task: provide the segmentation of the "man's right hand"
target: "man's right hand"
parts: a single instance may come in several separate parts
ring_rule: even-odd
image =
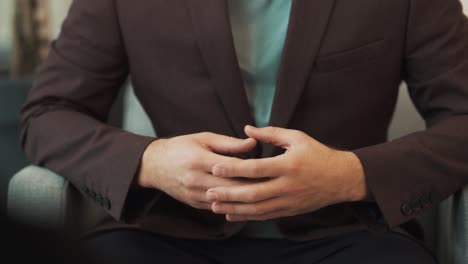
[[[225,156],[220,154],[229,154],[244,153],[249,151],[254,148],[257,143],[255,139],[249,138],[244,140],[226,136],[206,132],[176,137],[168,139],[159,139],[150,144],[145,151],[143,155],[137,180],[138,185],[145,188],[151,188],[160,190],[166,193],[172,197],[197,209],[202,209],[211,210],[212,203],[207,200],[206,195],[206,191],[211,188],[215,187],[239,185],[245,184],[244,181],[237,179],[227,179],[213,176],[211,172],[214,165],[231,161],[235,158]]]

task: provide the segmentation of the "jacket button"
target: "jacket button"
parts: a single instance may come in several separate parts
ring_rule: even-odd
[[[98,195],[96,192],[92,191],[91,192],[91,197],[96,203]]]
[[[423,209],[423,205],[420,199],[416,199],[418,200],[414,200],[410,202],[410,206],[413,212],[417,212]]]
[[[421,205],[424,207],[431,205],[432,203],[431,195],[430,194],[426,194],[422,196],[420,200]]]
[[[108,198],[104,198],[103,202],[103,206],[106,210],[110,210],[111,208],[111,203],[109,199]]]
[[[101,194],[97,194],[96,197],[96,202],[101,206],[103,206],[103,196]]]
[[[411,206],[407,203],[403,203],[401,206],[401,213],[405,216],[409,216],[413,214],[413,210]]]

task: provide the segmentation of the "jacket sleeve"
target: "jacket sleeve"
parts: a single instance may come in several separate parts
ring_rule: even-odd
[[[354,151],[362,162],[368,184],[373,196],[382,212],[387,224],[391,227],[397,226],[421,214],[452,194],[464,187],[468,182],[468,19],[464,16],[459,0],[410,0],[405,48],[404,74],[412,100],[426,121],[427,129],[384,144],[366,147]]]
[[[59,37],[51,46],[49,56],[39,70],[30,93],[21,113],[21,141],[28,158],[37,165],[46,167],[66,178],[83,193],[103,207],[116,219],[122,219],[125,211],[129,211],[129,215],[138,215],[134,208],[125,208],[130,196],[132,183],[137,172],[143,152],[154,139],[129,133],[106,124],[110,109],[123,83],[127,79],[129,70],[124,47],[120,33],[118,20],[113,0],[74,0]],[[141,193],[135,196],[141,197]]]

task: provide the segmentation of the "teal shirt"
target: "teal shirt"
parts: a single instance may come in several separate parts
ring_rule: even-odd
[[[289,22],[292,0],[229,0],[230,16],[236,52],[251,110],[253,114],[256,125],[259,127],[267,126],[269,122],[276,88],[276,82]],[[242,230],[241,235],[252,237],[269,238],[283,238],[275,224],[271,221],[263,222],[251,222]]]
[[[292,0],[229,0],[230,16],[236,52],[250,106],[257,126],[262,127],[268,125],[274,98],[276,87],[277,74],[280,66],[282,51],[284,46],[288,26]]]

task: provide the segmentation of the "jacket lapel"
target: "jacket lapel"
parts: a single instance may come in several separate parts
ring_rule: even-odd
[[[272,109],[270,121],[270,126],[287,127],[290,120],[295,111],[297,103],[305,86],[316,56],[320,48],[321,42],[327,27],[329,19],[334,6],[335,0],[294,0],[292,8],[287,36],[277,82],[277,88]]]
[[[248,124],[253,124],[253,120],[239,67],[234,45],[227,1],[223,0],[186,0],[192,17],[192,21],[197,35],[202,55],[212,76],[214,85],[218,95],[224,107],[227,116],[237,137],[245,138],[244,126]]]
[[[218,95],[224,107],[227,116],[237,137],[246,137],[243,129],[246,124],[254,124],[244,87],[235,50],[229,16],[228,4],[226,0],[206,0],[202,1],[186,0],[190,12],[202,55],[212,76],[214,85]],[[270,122],[271,126],[287,127],[301,95],[321,44],[324,35],[336,0],[292,0],[293,2],[286,41],[282,56],[282,61],[278,75],[277,88],[273,104]],[[274,149],[269,145],[265,145],[261,156],[269,156],[273,154]]]

